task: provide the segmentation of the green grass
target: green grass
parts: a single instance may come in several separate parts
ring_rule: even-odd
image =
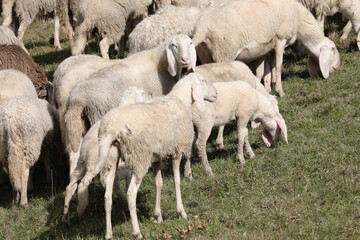
[[[232,123],[225,127],[225,150],[216,150],[214,146],[215,132],[210,138],[208,145],[209,160],[216,177],[210,178],[205,175],[198,162],[192,163],[194,178],[191,182],[182,177],[181,187],[184,206],[188,216],[188,220],[180,219],[175,210],[175,197],[171,171],[166,169],[163,175],[162,210],[164,222],[160,224],[154,224],[151,220],[155,203],[155,189],[153,175],[150,171],[143,181],[138,194],[139,221],[142,233],[146,239],[346,239],[360,239],[360,147],[360,54],[356,47],[354,33],[343,43],[339,42],[340,26],[331,22],[330,26],[331,36],[336,42],[341,55],[342,67],[327,79],[308,76],[305,59],[295,61],[293,56],[285,56],[283,75],[283,85],[286,96],[279,100],[279,106],[288,126],[288,144],[282,141],[270,148],[266,148],[261,138],[261,129],[249,129],[249,140],[257,157],[246,162],[245,168],[241,169],[240,163],[236,161],[236,126]],[[64,156],[54,148],[52,156],[52,166],[54,170],[55,192],[52,196],[51,187],[45,185],[44,167],[41,162],[35,166],[34,193],[30,194],[29,207],[25,208],[12,205],[12,195],[11,186],[8,180],[0,189],[0,239],[102,239],[105,234],[105,217],[103,201],[104,191],[97,178],[90,188],[90,199],[88,207],[82,219],[77,217],[75,204],[71,205],[71,225],[61,223],[65,187],[69,180],[67,174],[67,165]],[[69,46],[63,34],[61,36],[62,50],[56,50],[48,43],[52,33],[52,24],[48,22],[35,22],[25,34],[25,44],[33,58],[42,68],[50,80],[55,69],[60,62],[70,55]],[[112,214],[112,222],[115,239],[131,239],[131,222],[120,201],[115,197]],[[95,48],[97,42],[93,41],[90,45]]]

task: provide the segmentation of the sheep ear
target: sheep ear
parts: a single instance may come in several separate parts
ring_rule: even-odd
[[[308,70],[311,77],[317,75],[320,69],[319,70],[319,65],[311,55],[309,55],[307,64],[308,66]]]
[[[192,95],[195,102],[199,110],[202,112],[205,110],[205,105],[204,98],[202,93],[200,84],[193,84],[192,89]]]
[[[169,44],[166,49],[167,58],[168,62],[168,72],[169,72],[171,76],[175,76],[177,72],[177,65],[176,63],[174,54],[171,48],[171,45]]]
[[[277,117],[276,119],[275,117],[275,119],[277,123],[284,135],[285,142],[288,143],[287,134],[287,127],[285,123],[285,120],[282,118]]]
[[[197,59],[196,50],[194,45],[193,42],[190,46],[190,58],[193,71],[195,71],[196,63]]]
[[[329,77],[330,67],[330,53],[331,49],[328,47],[321,47],[320,51],[319,62],[320,69],[322,74],[325,79]]]
[[[263,127],[263,131],[262,136],[263,140],[268,148],[269,147],[270,147],[272,142],[272,138],[270,133],[264,128]]]

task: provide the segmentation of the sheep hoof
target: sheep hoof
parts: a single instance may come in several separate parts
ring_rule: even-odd
[[[63,214],[62,221],[62,222],[67,223],[69,224],[70,222],[69,214],[65,214],[64,216]]]
[[[278,95],[279,93],[279,97],[284,97],[285,95],[285,93],[283,91],[279,91]]]
[[[224,149],[224,144],[222,143],[217,143],[216,141],[216,148],[220,150]]]
[[[191,173],[189,174],[185,174],[184,177],[189,180],[191,181],[193,178]]]
[[[250,159],[255,157],[255,155],[252,151],[251,153],[250,151],[249,156]]]
[[[106,234],[105,239],[109,240],[113,239],[112,234]]]
[[[179,211],[180,215],[183,219],[187,219],[187,213],[186,215],[185,211],[180,211],[180,213]]]
[[[155,215],[152,219],[153,222],[158,224],[162,222],[163,221],[162,216],[160,213],[159,215]]]
[[[139,239],[142,239],[143,237],[141,233],[139,232],[135,233],[132,234],[132,235]]]

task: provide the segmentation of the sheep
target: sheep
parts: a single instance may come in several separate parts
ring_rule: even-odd
[[[23,73],[13,69],[8,69],[4,70],[0,70],[0,106],[7,101],[14,98],[21,96],[26,96],[37,99],[37,95],[34,86],[29,78]],[[2,172],[2,168],[0,163],[0,185],[4,184],[3,183]]]
[[[48,102],[42,99],[35,99],[27,97],[20,97],[9,100],[0,107],[0,163],[7,169],[14,193],[14,201],[17,205],[20,199],[20,205],[24,206],[28,206],[27,193],[27,184],[29,176],[29,170],[37,161],[40,155],[41,150],[45,151],[47,147],[56,137],[59,131],[58,122],[58,115],[56,110],[52,108]],[[43,152],[43,157],[48,158],[46,152]]]
[[[57,0],[40,0],[36,1],[32,0],[26,0],[16,1],[10,0],[13,2],[15,14],[19,22],[19,27],[17,30],[17,35],[18,39],[22,42],[24,37],[25,32],[30,25],[38,15],[40,13],[44,15],[45,14],[54,12],[54,47],[61,49],[59,38],[59,31],[60,27],[59,18],[56,13],[56,8]],[[5,26],[9,26],[10,22],[6,22]]]
[[[98,29],[99,34],[102,39],[99,43],[101,54],[103,58],[107,59],[109,58],[108,53],[109,46],[119,41],[124,33],[126,22],[127,20],[139,17],[143,18],[147,16],[147,6],[151,4],[151,0],[138,0],[134,1],[128,0],[117,0],[119,1],[112,0],[100,1],[82,0],[79,4],[77,15],[78,24],[75,30],[74,43],[74,47],[71,49],[72,55],[78,55],[82,53],[85,47],[87,34],[91,32],[94,28]]]
[[[100,120],[93,125],[85,135],[81,147],[79,160],[76,165],[75,171],[70,175],[70,182],[66,189],[63,220],[69,222],[69,203],[76,190],[78,185],[77,182],[81,180],[82,184],[78,191],[78,215],[81,216],[86,208],[88,201],[88,184],[83,183],[91,183],[85,180],[90,176],[94,176],[98,173],[93,173],[98,160],[98,135]],[[134,87],[130,87],[125,90],[119,105],[123,107],[133,103],[144,102],[146,99],[146,94],[143,89],[141,89]],[[106,179],[109,172],[109,167],[105,166],[101,173],[101,178],[103,186],[105,186]],[[129,175],[127,170],[120,173],[120,178],[116,179],[119,181]],[[115,186],[117,191],[122,199],[126,199],[117,183]],[[115,164],[117,157],[117,153],[114,153],[111,158],[111,165]]]
[[[357,35],[357,44],[360,51],[360,0],[297,0],[300,2],[310,10],[315,16],[322,30],[324,29],[325,16],[331,16],[338,12],[342,13],[344,16],[350,20],[345,29],[342,39],[345,39],[350,31],[352,25]]]
[[[0,26],[0,45],[10,45],[12,44],[20,46],[28,55],[29,53],[22,42],[21,43],[15,35],[14,32],[9,29],[8,27]]]
[[[164,8],[140,22],[131,33],[128,40],[129,48],[129,55],[145,50],[151,49],[156,47],[168,39],[172,36],[178,34],[185,34],[191,37],[193,35],[195,24],[198,19],[203,12],[200,8],[194,7],[189,8],[183,7],[179,7],[169,6]]]
[[[247,65],[239,61],[234,61],[229,63],[214,63],[202,65],[197,67],[196,71],[204,76],[213,82],[233,81],[240,80],[248,83],[271,101],[276,111],[279,112],[277,100],[276,100],[275,96],[270,95],[257,77],[256,78]],[[220,126],[217,137],[216,142],[219,149],[221,149],[224,147],[223,142],[223,136],[224,126]],[[252,122],[252,127],[257,127],[257,123]],[[191,178],[191,174],[185,174],[185,176]]]
[[[215,101],[217,97],[216,90],[211,82],[197,73],[192,73],[179,80],[170,92],[165,96],[158,97],[148,102],[135,104],[124,108],[116,108],[108,112],[103,118],[100,123],[98,136],[99,140],[99,161],[96,167],[97,172],[108,160],[109,153],[115,146],[120,155],[119,160],[125,167],[131,171],[131,178],[127,193],[128,206],[130,212],[132,227],[132,234],[138,238],[142,238],[138,223],[136,209],[136,196],[142,180],[142,179],[152,164],[155,176],[156,194],[156,204],[154,214],[156,220],[159,224],[162,220],[160,205],[160,197],[162,185],[160,166],[161,161],[165,159],[169,156],[173,157],[172,162],[177,203],[176,210],[183,218],[187,218],[181,199],[179,167],[181,158],[183,155],[188,159],[191,154],[191,148],[194,135],[191,106],[193,101],[200,110],[204,111],[205,106],[204,99],[210,101]],[[105,197],[105,209],[111,209],[111,195],[113,180],[107,183]],[[111,228],[107,228],[105,237],[108,239],[112,238],[112,232]],[[106,218],[111,227],[111,216],[110,211],[106,211]]]
[[[215,62],[226,62],[234,60],[239,60],[252,58],[243,53],[245,50],[255,46],[255,50],[250,50],[245,52],[254,52],[258,54],[252,57],[256,58],[265,55],[268,51],[268,43],[271,43],[273,38],[276,37],[275,51],[276,61],[275,69],[276,71],[276,81],[275,90],[281,96],[285,96],[281,84],[281,70],[285,45],[291,45],[296,40],[300,41],[310,53],[308,64],[311,77],[319,71],[319,67],[324,78],[328,78],[329,74],[340,66],[340,56],[333,41],[325,37],[323,32],[310,12],[302,5],[294,0],[276,0],[272,1],[252,0],[245,0],[228,2],[216,8],[210,9],[204,13],[197,23],[193,41],[196,46],[198,55],[202,63]],[[265,50],[260,51],[263,45]]]
[[[255,156],[248,141],[248,131],[246,126],[249,121],[257,121],[262,123],[263,127],[263,140],[269,148],[273,141],[279,141],[281,136],[282,131],[286,142],[287,142],[287,130],[285,121],[281,115],[274,107],[273,103],[266,97],[247,83],[242,81],[234,81],[232,82],[216,82],[214,85],[218,92],[218,100],[213,103],[206,102],[205,112],[199,112],[193,105],[193,121],[197,131],[197,137],[195,143],[205,171],[209,175],[213,175],[211,168],[208,162],[206,151],[206,143],[213,127],[221,126],[236,118],[238,135],[238,149],[237,158],[241,163],[243,167],[245,160],[243,150],[245,144],[246,153],[252,158]],[[191,173],[191,169],[185,169],[187,174]],[[184,166],[190,166],[189,163]]]
[[[8,69],[10,68],[15,69],[24,73],[30,78],[34,85],[39,98],[47,98],[47,99],[51,98],[52,90],[52,85],[47,79],[46,75],[42,71],[39,65],[35,63],[31,56],[25,52],[22,48],[17,45],[0,45],[0,69]]]
[[[28,76],[21,72],[13,69],[7,69],[3,70],[0,70],[0,106],[7,101],[13,98],[19,97],[22,96],[26,96],[32,98],[38,98],[35,88]]]
[[[154,96],[168,93],[176,82],[180,77],[182,68],[191,68],[195,69],[196,57],[196,52],[191,40],[188,36],[180,34],[173,36],[165,45],[165,43],[156,48],[135,54],[123,60],[119,63],[104,68],[98,71],[89,78],[78,83],[71,92],[67,102],[65,117],[65,127],[66,141],[74,152],[77,152],[83,135],[89,126],[93,125],[97,121],[108,111],[117,105],[121,97],[123,92],[127,87],[132,86],[143,88],[149,96]]]

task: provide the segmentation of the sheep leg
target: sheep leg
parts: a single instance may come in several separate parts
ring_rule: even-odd
[[[111,46],[110,40],[106,37],[105,37],[99,42],[99,46],[101,54],[103,59],[109,59],[109,54],[108,52],[110,44]]]
[[[13,6],[15,2],[15,0],[8,1],[4,0],[3,2],[2,0],[2,15],[4,19],[2,25],[2,26],[9,27],[11,25],[12,21],[12,12]]]
[[[65,200],[64,207],[64,211],[62,221],[65,222],[69,222],[69,208],[70,202],[78,186],[78,182],[84,174],[84,173],[83,169],[82,171],[75,170],[71,176],[70,177],[70,182],[68,186],[66,188]]]
[[[340,36],[340,40],[342,40],[342,41],[347,39],[352,29],[352,25],[351,21],[348,21],[344,28],[343,27],[342,33],[343,31],[341,38]]]
[[[255,156],[255,155],[248,140],[248,129],[245,130],[247,130],[246,133],[244,140],[246,153],[249,155],[249,158],[254,158]]]
[[[173,179],[175,187],[176,197],[176,210],[179,214],[180,212],[181,217],[185,219],[187,218],[187,215],[184,209],[181,196],[180,181],[180,167],[181,155],[177,155],[179,156],[174,156],[174,158],[172,162],[173,172]]]
[[[160,204],[161,202],[161,191],[163,184],[163,182],[161,172],[161,162],[156,162],[152,164],[155,177],[156,195],[156,203],[154,213],[155,221],[156,223],[160,223],[163,221],[162,217]]]
[[[137,193],[139,189],[142,179],[137,179],[137,177],[133,174],[132,174],[128,190],[127,191],[127,198],[129,209],[131,219],[132,227],[132,234],[136,237],[140,239],[142,238],[142,234],[141,234],[138,222],[136,207],[136,203]]]
[[[55,14],[54,19],[54,47],[59,49],[63,49],[62,48],[60,44],[59,36],[60,26],[59,16]]]
[[[30,168],[29,173],[29,178],[27,182],[27,188],[29,192],[33,192],[33,175],[34,169],[32,168],[34,167]]]
[[[241,120],[239,120],[237,121],[238,137],[238,147],[237,158],[241,163],[241,165],[243,165],[245,164],[245,160],[243,150],[244,146],[245,136],[247,135],[248,131],[246,127],[246,123],[244,124],[245,121]]]
[[[21,21],[19,28],[17,32],[17,36],[19,40],[19,41],[23,42],[24,34],[27,29],[30,25],[32,21],[31,20],[30,18],[25,18],[25,20]]]
[[[208,124],[204,122],[203,122],[202,126],[205,126],[202,128],[198,128],[198,137],[196,141],[196,146],[200,159],[201,159],[203,168],[207,175],[212,176],[213,176],[213,173],[208,161],[206,150],[206,144],[209,137],[211,133],[211,127],[214,125],[212,124]],[[206,127],[209,126],[211,126],[210,127]]]
[[[21,188],[21,194],[20,205],[23,206],[28,206],[27,193],[27,185],[29,177],[29,168],[28,168],[24,166],[23,165],[23,169],[21,179],[22,177],[21,183],[22,181]]]
[[[112,227],[111,220],[112,200],[112,192],[114,184],[115,174],[116,176],[116,170],[117,164],[113,164],[107,177],[105,183],[106,181],[106,187],[104,199],[105,203],[106,223],[106,233],[105,238],[108,239],[112,239]]]
[[[221,125],[223,126],[220,126],[218,130],[218,134],[216,140],[216,144],[218,149],[223,149],[224,147],[223,141],[223,137],[224,127],[226,125]]]
[[[264,85],[267,91],[270,92],[271,92],[271,64],[269,58],[269,56],[267,55],[264,60],[264,78],[263,76]]]
[[[78,160],[80,156],[80,150],[76,152],[73,152],[71,149],[69,152],[69,176],[71,176],[75,170],[77,165]],[[80,146],[81,146],[83,138],[82,140],[81,138]]]
[[[92,180],[95,176],[96,174],[93,172],[87,172],[79,184],[78,189],[78,199],[77,212],[79,216],[82,216],[87,206],[88,202],[88,187]]]
[[[280,95],[278,96],[282,97],[285,95],[282,88],[281,78],[281,74],[283,59],[283,55],[286,44],[286,40],[284,39],[278,39],[275,48],[276,64],[275,69],[276,67],[276,80],[275,91]]]
[[[125,40],[125,35],[123,35],[120,40],[118,44],[119,44],[118,47],[118,58],[122,59],[124,58],[124,54]]]
[[[73,56],[78,55],[84,52],[85,47],[87,42],[86,32],[84,28],[86,27],[83,25],[81,25],[77,27],[75,31],[74,41],[74,45],[72,49],[71,48],[71,53]]]

